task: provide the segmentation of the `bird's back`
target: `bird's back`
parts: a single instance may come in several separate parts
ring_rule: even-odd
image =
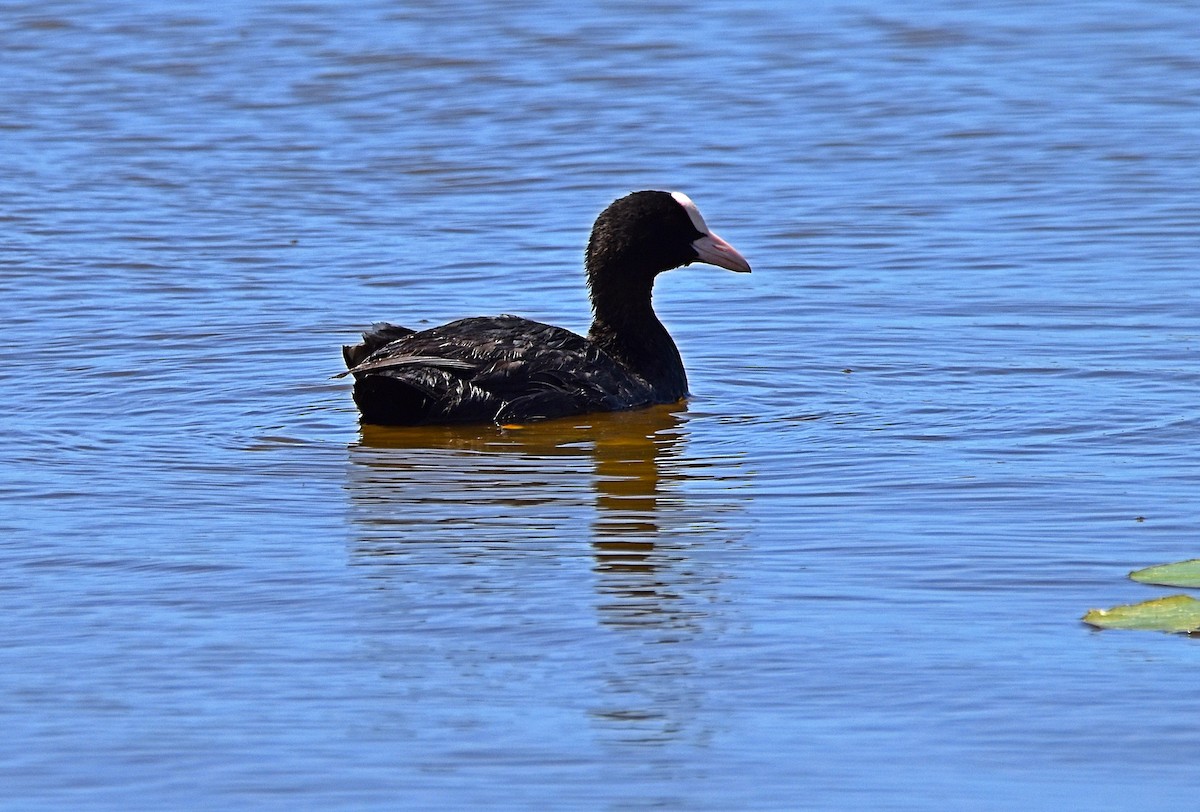
[[[375,325],[359,345],[343,348],[347,364],[355,379],[354,398],[366,423],[411,425],[429,423],[494,421],[503,424],[596,411],[607,411],[645,406],[655,401],[653,388],[593,343],[568,330],[514,316],[468,318],[419,332],[389,325]]]

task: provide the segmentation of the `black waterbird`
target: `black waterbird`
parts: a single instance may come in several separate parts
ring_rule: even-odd
[[[742,254],[708,229],[694,202],[680,192],[638,191],[614,201],[596,219],[587,247],[585,265],[594,318],[586,338],[565,329],[510,315],[466,318],[420,332],[389,324],[375,324],[359,344],[342,348],[346,366],[355,379],[353,396],[365,424],[411,425],[492,421],[504,425],[595,411],[614,411],[676,401],[687,395],[687,377],[677,347],[652,309],[652,283],[659,273],[698,261],[743,273],[752,270]]]

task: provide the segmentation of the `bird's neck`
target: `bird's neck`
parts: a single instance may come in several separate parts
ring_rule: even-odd
[[[642,281],[623,282],[618,290],[615,286],[593,285],[591,292],[594,316],[589,335],[589,339],[630,370],[643,378],[653,387],[660,402],[673,402],[687,395],[687,378],[677,347],[653,310],[652,303],[653,278],[648,276]]]

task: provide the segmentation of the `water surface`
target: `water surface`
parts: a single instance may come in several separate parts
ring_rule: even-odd
[[[1083,611],[1163,594],[1123,578],[1138,566],[1200,556],[1197,270],[1200,265],[1200,20],[1189,3],[916,4],[676,3],[330,3],[63,3],[8,3],[0,23],[0,588],[1,800],[8,809],[351,808],[1188,809],[1195,806],[1199,648],[1186,637],[1088,631]],[[682,349],[694,396],[684,405],[504,430],[487,427],[406,431],[359,427],[337,349],[375,319],[421,327],[468,314],[511,312],[586,331],[581,255],[592,218],[611,200],[634,188],[682,189],[756,268],[750,277],[699,266],[662,277],[655,303]]]

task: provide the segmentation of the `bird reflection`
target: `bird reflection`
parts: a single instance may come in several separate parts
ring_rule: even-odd
[[[656,540],[659,533],[658,504],[670,482],[664,482],[662,459],[679,456],[683,435],[681,422],[665,423],[659,411],[634,424],[631,431],[598,443],[595,448],[596,513],[593,522],[592,543],[598,580],[597,589],[602,597],[599,606],[601,622],[616,625],[672,625],[687,615],[675,609],[680,595],[667,586],[658,573],[661,568],[680,562],[679,552],[666,549],[656,550]]]
[[[493,551],[512,543],[539,539],[557,547],[565,532],[570,540],[584,513],[589,514],[601,622],[613,624],[673,624],[686,614],[672,609],[680,593],[667,585],[663,571],[682,561],[682,551],[659,542],[659,504],[693,472],[679,461],[686,434],[686,414],[675,405],[636,411],[588,416],[585,422],[558,421],[500,432],[492,428],[435,426],[416,429],[363,426],[362,443],[351,448],[352,470],[351,496],[363,534],[359,552],[393,556],[415,541],[462,531],[456,541],[473,541],[460,555],[471,557],[482,546]]]
[[[406,616],[439,617],[464,610],[464,594],[476,599],[467,609],[520,624],[552,613],[572,624],[571,606],[578,606],[578,571],[568,565],[579,552],[579,528],[589,529],[594,619],[618,638],[595,637],[588,646],[613,645],[613,653],[598,660],[604,695],[589,712],[596,722],[628,744],[678,739],[698,697],[694,685],[701,670],[685,646],[662,645],[700,638],[721,626],[710,615],[724,604],[717,593],[726,576],[692,559],[704,547],[733,542],[738,523],[727,519],[742,509],[736,480],[742,476],[739,456],[697,458],[687,453],[689,415],[678,405],[541,423],[504,431],[491,427],[362,428],[361,442],[351,446],[347,487],[356,534],[354,561],[371,566],[377,577],[381,564],[420,566],[420,575],[409,574],[396,589],[411,589],[412,581],[424,582]],[[470,571],[444,569],[457,563],[478,565]]]

